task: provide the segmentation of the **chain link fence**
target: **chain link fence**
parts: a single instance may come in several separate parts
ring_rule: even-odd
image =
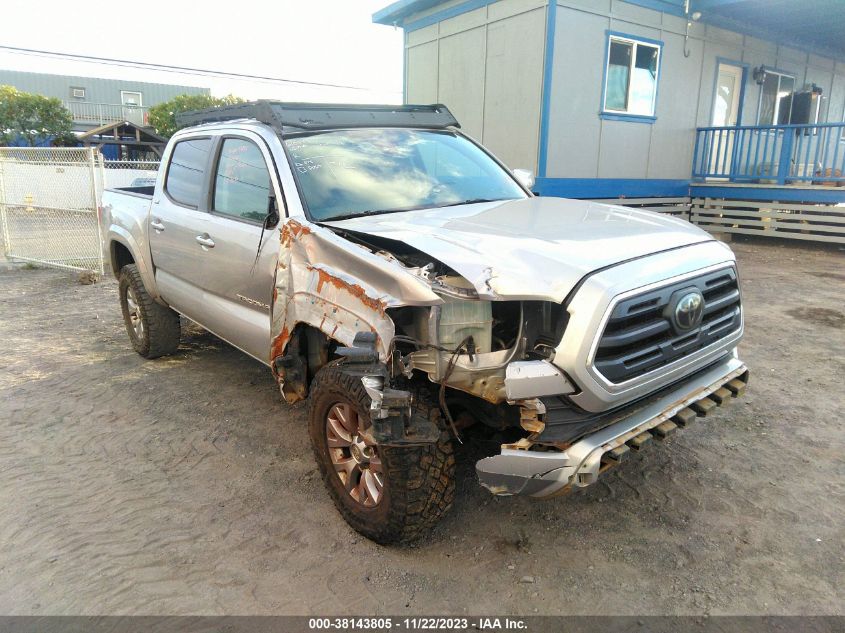
[[[0,250],[7,258],[72,270],[91,270],[102,274],[104,268],[98,210],[104,188],[154,185],[159,163],[155,161],[105,160],[97,150],[92,148],[0,148]]]
[[[75,270],[90,270],[102,274],[104,267],[100,233],[98,206],[104,182],[102,158],[94,148],[0,148],[0,227],[2,231],[5,256],[10,259],[26,261],[52,267]]]

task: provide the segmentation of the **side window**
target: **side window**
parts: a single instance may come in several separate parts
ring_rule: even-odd
[[[198,208],[205,175],[205,170],[212,139],[204,138],[181,141],[176,144],[170,158],[165,187],[167,194],[177,203],[194,208]]]
[[[662,45],[658,42],[646,42],[631,38],[610,34],[608,42],[608,49],[605,72],[605,85],[603,109],[604,113],[646,117],[654,117],[655,113],[660,57]]]
[[[268,197],[270,193],[270,176],[263,155],[257,146],[251,141],[235,138],[226,138],[223,143],[215,175],[213,210],[219,213],[239,218],[260,222],[264,220],[268,211]]]

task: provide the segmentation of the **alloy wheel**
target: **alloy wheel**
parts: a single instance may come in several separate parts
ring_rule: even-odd
[[[143,340],[144,328],[144,324],[139,305],[134,292],[130,285],[127,289],[127,294],[126,298],[127,302],[127,309],[131,327],[137,340],[139,341]]]
[[[366,507],[374,507],[382,500],[384,491],[385,476],[378,448],[369,431],[369,421],[361,418],[353,407],[346,403],[336,403],[328,411],[325,425],[328,450],[335,472],[349,495],[356,501]]]

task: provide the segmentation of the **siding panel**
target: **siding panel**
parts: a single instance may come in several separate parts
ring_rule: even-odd
[[[484,143],[510,166],[536,169],[537,162],[544,51],[545,9],[540,9],[488,24],[487,43],[487,81],[484,106]]]
[[[485,28],[481,27],[445,38],[440,40],[438,97],[439,101],[447,104],[460,123],[465,132],[478,139],[482,140],[484,111],[483,107],[484,91],[486,34]]]
[[[434,41],[407,49],[407,67],[406,71],[407,91],[406,99],[408,103],[438,103],[438,42]]]
[[[689,177],[694,141],[693,129],[696,125],[696,97],[699,87],[698,76],[701,68],[703,56],[703,42],[694,40],[688,43],[689,57],[683,55],[684,37],[671,33],[664,33],[664,49],[662,58],[661,85],[658,93],[657,120],[653,126],[647,171],[647,177],[681,179]],[[683,100],[688,107],[676,107],[677,99]]]
[[[648,159],[652,125],[624,121],[604,120],[602,130],[599,167],[597,178],[646,178],[648,174]]]
[[[610,24],[608,18],[567,8],[558,7],[555,34],[555,55],[549,123],[550,136],[548,149],[547,176],[572,178],[595,177],[597,172],[601,127],[601,120],[597,114],[600,108],[602,76],[600,72],[605,52],[604,37],[596,34],[603,34]]]

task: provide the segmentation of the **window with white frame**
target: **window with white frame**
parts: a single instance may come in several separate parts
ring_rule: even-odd
[[[121,91],[121,99],[122,105],[132,107],[138,107],[142,106],[142,93],[137,91]]]
[[[758,125],[776,125],[780,122],[789,123],[789,110],[791,106],[791,100],[784,98],[790,96],[794,91],[796,77],[766,69],[764,78],[760,93],[760,100],[758,110]]]
[[[662,46],[659,42],[644,41],[621,35],[609,34],[609,38],[605,74],[603,113],[655,117],[655,110],[661,50]]]

